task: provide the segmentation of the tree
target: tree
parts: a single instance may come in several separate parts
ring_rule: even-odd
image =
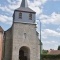
[[[60,44],[58,47],[58,50],[60,50]]]
[[[42,50],[42,54],[47,54],[48,52],[48,50]]]

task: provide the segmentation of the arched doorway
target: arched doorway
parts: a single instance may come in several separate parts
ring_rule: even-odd
[[[19,51],[19,60],[30,60],[30,49],[28,47],[24,46],[20,48]]]

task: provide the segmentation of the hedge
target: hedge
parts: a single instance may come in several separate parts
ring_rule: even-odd
[[[46,54],[42,54],[41,57],[41,59],[45,59],[43,58],[48,59],[60,59],[60,55],[52,55]]]

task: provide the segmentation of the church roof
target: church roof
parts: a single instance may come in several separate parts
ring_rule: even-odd
[[[0,25],[0,32],[3,32],[4,31]]]
[[[27,12],[28,12],[37,13],[35,12],[31,9],[27,7],[28,8],[19,7],[21,8],[17,8],[15,11]]]
[[[18,11],[27,12],[37,13],[36,12],[29,8],[28,5],[27,0],[22,0],[21,6],[14,11]]]

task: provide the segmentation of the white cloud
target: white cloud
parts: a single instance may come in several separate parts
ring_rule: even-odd
[[[42,9],[38,7],[34,7],[33,9],[33,6],[30,6],[31,9],[35,11],[38,16],[41,12],[42,14]]]
[[[44,38],[53,37],[60,37],[60,33],[56,31],[49,29],[44,29],[42,32],[42,38],[43,38],[46,37]]]
[[[15,4],[15,1],[9,0],[7,0],[8,3],[12,3]]]
[[[9,4],[6,6],[7,5],[3,6],[0,4],[0,10],[1,10],[8,13],[13,13],[14,9],[18,8],[19,6],[20,8],[21,0],[15,0],[17,1],[13,0],[7,0],[8,3],[11,3]]]
[[[20,7],[21,1],[23,0],[15,0],[17,1],[13,0],[7,0],[8,4],[9,2],[10,4],[6,6],[7,5],[3,6],[0,4],[0,10],[1,10],[8,13],[13,13],[13,10],[19,7]],[[35,11],[37,11],[35,12],[39,15],[41,12],[42,14],[41,4],[42,4],[47,1],[42,2],[44,1],[40,0],[42,1],[38,0],[34,0],[34,2],[30,2],[30,0],[28,0],[28,3],[30,7],[31,8]],[[2,20],[3,21],[5,22],[6,20],[5,19],[0,17]],[[34,7],[34,8],[33,9],[33,7]],[[0,21],[1,21],[1,20],[0,19]]]
[[[47,0],[34,0],[34,2],[39,2],[40,4],[41,5],[47,2]]]
[[[19,5],[9,5],[8,7],[12,10],[13,10],[19,7]]]
[[[52,40],[47,39],[46,40],[42,40],[43,46],[43,48],[48,50],[51,49],[55,49],[55,51],[60,43],[56,40],[54,39],[55,40],[51,39]]]
[[[58,46],[58,43],[54,44],[55,43],[51,44],[53,43],[44,43],[43,48],[43,49],[48,50],[52,49],[57,50]]]
[[[8,7],[12,10],[13,10],[20,7],[21,1],[22,0],[16,0],[18,1],[13,4],[8,5]]]
[[[54,12],[52,14],[48,16],[49,15],[43,15],[43,13],[40,17],[40,19],[43,24],[47,24],[52,23],[50,24],[55,24],[59,25],[60,23],[60,14],[58,14]]]
[[[36,12],[38,14],[42,13],[41,2],[40,0],[34,0],[34,2],[30,2],[30,0],[28,0],[28,4],[30,8]],[[21,2],[22,1],[18,0],[19,1],[14,4],[12,4],[8,5],[9,9],[13,10],[19,7],[20,7]],[[10,0],[8,0],[8,1],[9,1]]]
[[[2,22],[8,24],[12,24],[12,17],[11,17],[4,15],[0,15],[0,22]]]
[[[57,44],[58,42],[54,40],[49,40],[51,41],[47,40],[43,41],[45,40],[41,41],[45,44],[50,44],[48,45],[53,44]]]
[[[7,0],[8,3],[10,3],[10,4],[16,4],[17,3],[17,1],[19,1],[19,0]],[[21,0],[20,0],[21,1]]]
[[[32,5],[33,6],[41,6],[41,1],[39,0],[34,0],[34,2],[32,2],[32,4],[30,1],[29,6],[30,4],[31,3]]]
[[[60,31],[60,28],[57,28],[57,31]]]
[[[60,1],[60,0],[52,0],[55,1]]]
[[[42,4],[43,4],[48,0],[34,0],[34,2],[30,2],[29,0],[29,7],[36,12],[37,16],[38,15],[42,13]]]
[[[30,2],[30,0],[28,0],[28,4],[30,8],[36,12],[38,14],[42,13],[42,10],[41,5],[45,2],[47,2],[45,0],[41,1],[43,0],[39,1],[41,0],[34,0],[34,2]],[[19,7],[20,7],[21,1],[22,0],[17,0],[17,2],[15,1],[14,3],[14,0],[13,1],[13,2],[10,0],[6,0],[11,4],[8,5],[9,9],[13,10]],[[13,4],[12,5],[12,3],[13,3]]]
[[[48,1],[46,0],[40,0],[42,4],[46,3]]]
[[[57,31],[60,31],[60,25],[57,29]]]
[[[50,42],[52,43],[53,44],[59,43],[58,42],[54,40]]]
[[[10,13],[13,13],[13,11],[6,6],[1,6],[0,4],[0,9],[3,11]]]

